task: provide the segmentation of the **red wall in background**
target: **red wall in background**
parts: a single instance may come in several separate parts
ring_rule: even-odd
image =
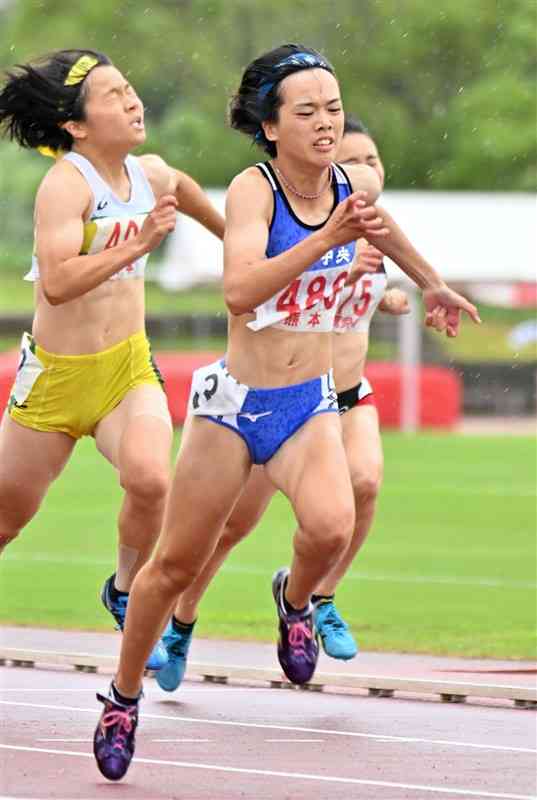
[[[422,427],[451,428],[459,421],[462,403],[462,389],[460,379],[454,371],[444,367],[424,366],[420,368],[420,386],[421,406],[420,423]],[[164,352],[156,354],[156,361],[166,381],[166,388],[171,415],[175,425],[183,422],[190,389],[191,372],[198,367],[218,358],[220,354],[212,353],[178,353]],[[382,362],[367,365],[366,374],[374,388],[381,424],[385,427],[399,427],[401,398],[401,367],[397,364]],[[0,355],[0,411],[6,406],[19,357],[17,351]]]

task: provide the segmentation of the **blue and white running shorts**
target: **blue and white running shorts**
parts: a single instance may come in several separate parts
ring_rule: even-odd
[[[253,464],[265,464],[290,437],[314,415],[329,412],[338,413],[337,395],[331,371],[321,376],[299,384],[275,388],[252,388],[239,382],[228,372],[224,359],[196,370],[193,374],[192,385],[187,412],[198,415],[229,428],[242,437],[248,448]]]

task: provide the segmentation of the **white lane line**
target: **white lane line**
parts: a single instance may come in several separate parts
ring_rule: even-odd
[[[535,497],[535,489],[531,487],[527,489],[523,488],[513,492],[504,486],[497,486],[485,488],[475,488],[463,487],[453,484],[431,485],[427,482],[426,487],[422,486],[404,487],[399,488],[393,484],[387,483],[386,488],[383,487],[383,492],[396,495],[401,494],[405,495],[412,494],[441,493],[456,494],[468,496],[480,496],[484,497],[489,496],[520,497]]]
[[[400,675],[383,674],[382,679],[401,682],[401,688],[410,681],[417,685],[429,690],[436,688],[441,694],[446,685],[446,680]],[[488,690],[495,689],[509,690],[513,692],[533,688],[534,680],[531,684],[521,685],[509,683],[492,684],[483,682],[456,680],[455,684],[458,689],[468,688],[472,689],[477,688]],[[343,673],[331,671],[323,675],[326,684],[330,684],[330,678],[355,678],[377,680],[379,676],[374,674],[360,673]],[[265,691],[264,687],[247,686],[243,687],[223,685],[217,686],[207,686],[205,690],[210,692],[219,690],[224,692],[233,691],[241,692],[246,691]],[[267,669],[266,666],[251,664],[241,664],[225,663],[222,667],[231,670],[240,670],[249,669],[255,671]],[[41,657],[65,655],[57,651],[37,650],[33,652],[37,662]],[[197,661],[196,665],[199,670],[207,669],[208,673],[215,666],[212,662]],[[91,654],[80,653],[72,655],[77,657],[107,658],[106,654],[93,653]],[[158,698],[163,699],[162,693],[150,689],[148,696],[153,701]],[[27,690],[39,693],[57,692],[58,689],[35,688]],[[191,691],[203,691],[205,686],[201,683],[190,687]],[[80,688],[73,691],[86,692],[90,690]],[[280,674],[277,678],[285,681],[284,675]],[[443,672],[439,668],[435,672]],[[16,691],[26,691],[24,688]],[[532,672],[536,672],[532,666]]]
[[[67,743],[71,742],[84,743],[91,742],[94,740],[90,738],[55,738],[51,737],[49,738],[36,738],[36,742],[50,742]]]
[[[529,748],[445,740],[437,740],[414,737],[403,737],[348,731],[259,723],[254,723],[225,720],[218,720],[146,713],[143,715],[144,719],[161,720],[196,724],[239,727],[253,729],[300,732],[300,733],[359,738],[405,744],[411,743],[469,748],[507,752],[536,754],[537,750]],[[84,712],[92,714],[100,714],[100,709],[52,705],[0,700],[0,705],[34,708],[38,708],[46,710]]]
[[[458,577],[458,576],[392,574],[388,573],[362,572],[353,571],[346,574],[346,580],[372,581],[377,582],[411,584],[423,584],[465,586],[475,586],[489,588],[498,588],[522,590],[536,590],[537,584],[533,581],[517,581],[479,576]],[[108,560],[71,556],[69,558],[52,556],[45,553],[22,554],[9,552],[3,556],[3,561],[14,561],[23,563],[38,562],[61,564],[75,564],[101,566],[109,564]],[[220,571],[233,573],[257,575],[269,578],[272,572],[252,565],[242,565],[224,564]]]
[[[267,743],[278,743],[276,744],[285,743],[289,743],[293,744],[298,743],[321,743],[325,741],[324,739],[302,739],[280,738],[275,739],[263,739]]]
[[[199,693],[210,693],[212,694],[220,692],[229,694],[234,692],[244,694],[245,691],[258,691],[266,688],[261,686],[251,686],[247,685],[243,686],[209,684],[201,683],[198,685],[188,685],[181,684],[181,695],[188,693],[196,694]],[[73,693],[87,694],[92,692],[86,688],[69,689],[61,687],[51,688],[31,688],[27,687],[17,688],[0,687],[0,694],[5,693],[21,693],[28,694],[32,693],[39,694],[45,694],[49,693],[56,694],[60,691],[62,694]],[[163,699],[162,693],[158,691],[153,691],[151,688],[146,692],[144,688],[144,697],[152,700]],[[94,675],[102,681],[103,673]],[[4,668],[0,666],[0,670],[5,669],[13,672],[11,667]]]
[[[213,740],[208,739],[198,738],[164,738],[160,739],[152,739],[151,741],[154,743],[209,743]]]
[[[535,800],[535,796],[507,793],[479,791],[457,788],[429,786],[425,785],[333,776],[304,773],[222,766],[220,765],[145,758],[134,758],[134,763],[205,770],[229,773],[302,780],[369,786],[397,789],[413,790],[465,797],[490,798],[494,800]],[[94,758],[93,754],[74,751],[39,748],[0,744],[0,748],[15,751],[79,757],[86,758]]]

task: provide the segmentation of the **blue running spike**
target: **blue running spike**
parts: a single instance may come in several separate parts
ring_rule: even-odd
[[[358,650],[358,646],[351,633],[347,624],[339,613],[333,602],[321,602],[314,607],[314,622],[316,631],[320,637],[324,651],[330,657],[341,660],[349,660],[356,656]]]
[[[192,640],[193,627],[186,631],[181,631],[176,629],[170,620],[163,634],[162,641],[166,649],[167,659],[167,664],[156,673],[155,677],[158,684],[164,691],[171,692],[177,689],[183,679],[186,668],[188,651]]]
[[[115,573],[105,581],[101,594],[101,599],[104,606],[112,615],[116,622],[116,629],[123,631],[127,609],[128,597],[128,593],[122,593],[114,601],[111,591],[115,577]],[[155,645],[145,665],[148,670],[157,671],[161,669],[167,662],[167,656],[166,649],[160,638]]]

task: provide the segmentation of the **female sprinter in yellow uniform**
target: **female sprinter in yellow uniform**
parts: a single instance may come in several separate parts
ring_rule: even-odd
[[[346,660],[356,656],[357,647],[348,626],[339,613],[334,603],[336,587],[346,572],[367,535],[373,520],[377,495],[381,484],[383,463],[378,417],[373,391],[364,374],[368,345],[370,322],[377,308],[389,314],[405,314],[409,309],[406,294],[398,289],[387,289],[387,280],[382,261],[384,255],[365,240],[358,242],[358,254],[346,287],[340,293],[334,323],[333,348],[334,377],[337,390],[344,442],[356,504],[356,516],[354,534],[344,555],[323,580],[312,597],[315,627],[326,653],[335,658]],[[163,636],[168,655],[168,663],[156,675],[157,683],[166,691],[174,691],[182,680],[199,604],[207,587],[232,548],[256,526],[276,490],[262,467],[253,467],[245,489],[226,524],[215,551],[194,583],[179,597],[176,608]],[[361,123],[346,116],[343,137],[337,155],[337,162],[343,165],[368,164],[377,172],[382,186],[384,182],[384,169],[375,144]]]
[[[354,529],[354,498],[342,438],[332,373],[332,331],[338,296],[348,276],[357,238],[364,236],[391,256],[420,284],[431,321],[456,333],[461,307],[476,315],[475,307],[445,286],[385,212],[363,204],[374,201],[380,190],[380,179],[369,166],[355,165],[344,171],[333,163],[343,132],[343,115],[338,82],[329,63],[315,51],[289,44],[262,55],[247,68],[231,107],[231,125],[259,142],[271,156],[271,162],[246,169],[232,181],[227,195],[224,253],[224,294],[230,314],[227,357],[194,373],[187,421],[160,537],[152,558],[139,572],[132,587],[118,671],[108,697],[98,696],[104,708],[93,738],[97,766],[108,779],[118,780],[125,774],[133,755],[144,664],[180,596],[193,582],[206,564],[246,483],[253,463],[263,464],[270,480],[288,496],[299,524],[291,570],[278,570],[272,585],[280,632],[278,658],[289,679],[298,684],[311,680],[319,651],[313,629],[312,594],[347,548]]]
[[[0,430],[0,548],[12,541],[36,513],[51,483],[61,473],[79,437],[92,435],[100,452],[116,467],[125,494],[119,517],[118,572],[105,583],[101,598],[122,629],[128,593],[135,574],[150,555],[161,526],[169,479],[169,457],[172,434],[167,402],[144,329],[144,270],[148,255],[174,227],[177,209],[194,217],[220,238],[223,234],[223,220],[194,181],[153,155],[136,158],[129,153],[145,141],[144,108],[133,87],[105,55],[93,51],[65,50],[12,70],[0,91],[0,126],[23,147],[36,148],[57,159],[38,188],[35,207],[35,253],[28,279],[34,281],[36,306],[32,332],[23,336],[19,368]],[[148,665],[157,669],[167,660],[162,646],[154,651]]]

